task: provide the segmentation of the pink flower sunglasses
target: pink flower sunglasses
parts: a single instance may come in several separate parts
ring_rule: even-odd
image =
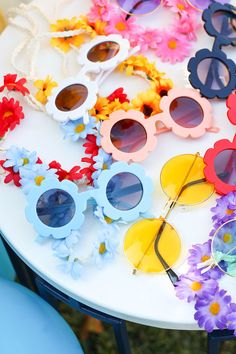
[[[160,107],[163,112],[146,119],[141,111],[131,110],[126,112],[122,110],[114,112],[110,115],[108,120],[103,122],[100,129],[101,139],[101,146],[107,153],[111,153],[113,158],[118,161],[131,161],[136,162],[144,160],[150,152],[154,150],[157,140],[156,135],[166,132],[172,131],[177,135],[183,138],[191,137],[196,138],[203,136],[206,132],[212,132],[216,133],[220,130],[212,125],[212,109],[211,105],[207,99],[201,97],[197,91],[192,89],[172,89],[168,91],[168,95],[163,97],[160,102]]]

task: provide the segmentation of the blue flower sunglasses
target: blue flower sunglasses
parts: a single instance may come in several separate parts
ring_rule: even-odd
[[[146,176],[143,168],[136,164],[129,165],[126,163],[118,162],[113,164],[109,170],[103,170],[98,179],[96,188],[92,188],[84,192],[79,193],[77,185],[73,182],[66,180],[61,181],[54,179],[47,179],[42,182],[41,186],[33,188],[27,196],[28,204],[25,211],[27,220],[32,223],[36,231],[42,236],[46,237],[51,236],[57,239],[65,238],[70,235],[71,231],[78,230],[84,221],[84,214],[89,200],[94,199],[99,206],[102,207],[105,215],[113,220],[121,219],[125,221],[131,221],[136,219],[143,213],[147,212],[151,205],[152,199],[153,184],[150,178]]]
[[[230,45],[236,46],[236,7],[226,4],[224,5],[216,2],[203,12],[202,18],[205,23],[204,28],[209,35],[215,38],[212,50],[204,49],[201,50],[196,53],[195,57],[191,58],[188,65],[188,69],[190,73],[189,80],[191,84],[194,88],[199,89],[202,95],[208,98],[212,98],[216,97],[221,98],[226,98],[236,87],[236,66],[233,60],[227,58],[226,54],[222,51],[222,47]]]

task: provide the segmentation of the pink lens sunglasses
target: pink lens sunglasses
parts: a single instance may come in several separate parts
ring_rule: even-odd
[[[212,132],[216,133],[220,130],[212,125],[213,118],[211,105],[207,99],[201,97],[197,91],[192,89],[172,89],[168,91],[168,95],[163,97],[160,102],[160,108],[163,112],[146,119],[141,111],[131,110],[126,112],[122,110],[114,112],[110,115],[108,120],[103,122],[100,129],[102,147],[107,153],[111,153],[113,158],[118,161],[135,162],[144,160],[150,152],[154,150],[157,140],[156,135],[166,132],[171,131],[175,134],[183,138],[191,137],[192,138],[198,138],[202,136],[207,132]]]

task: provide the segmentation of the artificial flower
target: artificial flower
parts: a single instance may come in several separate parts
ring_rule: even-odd
[[[80,278],[83,267],[83,266],[79,259],[75,257],[72,255],[71,254],[68,258],[68,260],[59,265],[59,269],[66,273],[71,274],[72,278],[76,280]]]
[[[70,256],[73,252],[75,246],[78,242],[81,236],[79,232],[77,231],[72,231],[70,235],[64,239],[60,240],[54,240],[52,247],[52,248],[55,252],[55,255],[59,257],[60,258],[66,258]]]
[[[96,265],[96,266],[100,267],[105,263],[112,260],[115,256],[117,252],[118,244],[119,246],[119,241],[116,234],[114,232],[110,233],[110,229],[109,227],[109,232],[104,234],[100,234],[96,243],[95,243],[93,252],[92,256],[93,260]]]
[[[0,103],[0,139],[4,137],[4,136],[8,131],[9,130],[13,130],[16,126],[16,125],[20,124],[21,119],[23,119],[24,115],[22,107],[19,102],[20,101],[16,101],[12,98],[8,99],[7,97],[3,97],[2,101]]]
[[[98,97],[97,101],[94,107],[90,110],[89,111],[90,116],[96,117],[98,121],[99,120],[106,120],[110,113],[110,111],[108,107],[109,101],[107,98],[103,97],[99,96],[101,97]]]
[[[30,93],[28,89],[24,86],[26,82],[27,82],[25,78],[21,78],[20,80],[16,81],[17,79],[17,74],[8,74],[4,76],[4,82],[3,86],[0,87],[0,92],[2,92],[5,88],[9,91],[15,91],[19,92],[23,95],[25,96],[25,95]]]
[[[151,116],[161,112],[160,107],[160,97],[154,90],[150,89],[148,91],[138,94],[136,98],[135,98],[131,101],[133,108],[140,111],[144,114],[145,118],[149,118]]]
[[[115,13],[111,15],[109,22],[105,28],[106,35],[107,34],[119,34],[123,37],[129,39],[132,35],[132,33],[136,33],[136,35],[139,30],[139,28],[136,24],[136,20],[135,16],[126,19],[126,15],[125,13],[117,14]]]
[[[140,47],[140,52],[143,53],[150,49],[155,49],[157,48],[159,43],[161,42],[162,38],[158,29],[150,28],[142,28],[136,33],[137,32],[132,33],[132,37],[130,38],[133,47],[138,46]]]
[[[130,101],[127,97],[127,94],[125,93],[123,88],[122,87],[115,90],[115,91],[110,94],[107,98],[109,102],[111,102],[115,100],[116,99],[118,99],[120,103],[124,103],[125,102],[130,103]]]
[[[195,300],[199,297],[206,295],[204,294],[209,294],[214,295],[216,291],[218,288],[218,284],[215,280],[211,279],[205,279],[200,273],[196,273],[192,272],[185,275],[180,276],[179,281],[177,282],[175,290],[176,290],[176,296],[181,299],[185,299],[189,302]]]
[[[96,171],[93,173],[92,177],[94,181],[98,178],[102,171],[108,169],[111,165],[113,161],[112,158],[111,154],[106,153],[102,148],[100,148],[97,155],[93,157],[94,163],[94,165],[93,166]]]
[[[22,186],[22,188],[25,194],[28,194],[33,187],[36,186],[40,186],[43,180],[47,178],[53,179],[57,179],[58,177],[56,174],[56,170],[52,169],[48,169],[50,168],[46,165],[44,164],[39,164],[37,163],[30,168],[32,169],[28,169],[24,167],[21,167],[19,171],[20,173],[20,178],[21,176],[20,182]]]
[[[3,167],[12,168],[14,172],[18,172],[20,167],[25,167],[30,168],[35,164],[38,162],[37,152],[30,152],[24,148],[20,148],[16,146],[13,146],[8,149],[7,150],[5,155],[6,157],[6,161],[3,165]]]
[[[88,15],[88,17],[89,21],[93,23],[95,22],[99,19],[102,21],[106,22],[111,20],[111,18],[115,13],[116,7],[113,3],[109,2],[106,0],[93,0],[93,6],[92,6]]]
[[[57,87],[58,85],[57,83],[53,81],[51,76],[48,75],[45,80],[37,80],[34,82],[34,86],[39,89],[38,90],[34,97],[40,102],[43,104],[46,104],[49,96],[51,96],[53,88]]]
[[[231,311],[227,316],[228,329],[230,330],[234,330],[234,334],[236,337],[236,304],[234,303],[233,302],[230,306]]]
[[[9,184],[7,183],[13,182],[16,187],[21,187],[20,178],[19,172],[14,172],[13,168],[12,167],[6,168],[8,167],[4,167],[6,160],[0,160],[0,165],[4,170],[4,171],[8,172],[4,179],[4,183]]]
[[[122,103],[120,102],[119,98],[116,98],[108,104],[108,106],[109,114],[110,114],[118,110],[122,110],[127,111],[131,108],[131,105],[126,101]],[[108,115],[107,120],[109,117]]]
[[[52,169],[56,170],[56,173],[58,177],[59,181],[65,180],[66,179],[72,181],[77,181],[83,178],[83,176],[81,172],[80,173],[81,168],[80,166],[76,166],[72,167],[70,171],[65,171],[67,170],[62,169],[61,164],[56,161],[52,161],[49,165],[49,168]]]
[[[225,290],[219,290],[214,295],[210,295],[199,298],[196,303],[195,308],[196,312],[194,316],[195,320],[197,321],[200,328],[204,328],[208,332],[212,332],[215,328],[222,329],[220,330],[227,328],[227,317],[231,311],[230,307],[231,297],[227,295]]]
[[[224,223],[234,218],[236,218],[236,192],[232,192],[222,197],[221,197],[216,200],[217,204],[215,207],[211,208],[211,210],[214,214],[212,218],[213,222],[219,226]]]
[[[182,15],[185,13],[189,13],[189,12],[194,9],[188,4],[187,4],[186,0],[166,0],[165,3],[167,6],[171,7],[171,9],[172,11]]]
[[[105,30],[105,28],[107,24],[108,23],[100,20],[96,20],[95,22],[91,22],[90,24],[91,26],[97,34],[98,35],[106,35]]]
[[[197,36],[196,34],[197,30],[201,28],[201,25],[198,20],[198,14],[197,14],[193,12],[189,12],[187,16],[182,16],[178,19],[177,19],[173,25],[173,32],[175,33],[179,33],[185,36],[190,41],[195,41],[197,40]]]
[[[96,137],[94,135],[90,135],[90,134],[86,136],[86,143],[83,144],[83,147],[85,147],[85,153],[91,155],[91,156],[95,156],[99,153],[98,152],[100,146],[98,146]]]
[[[69,120],[68,122],[64,123],[61,124],[61,127],[65,134],[64,137],[66,138],[70,137],[74,142],[78,141],[80,138],[85,139],[88,134],[92,134],[92,135],[96,134],[97,123],[95,118],[90,116],[87,124],[84,124],[84,122],[83,118],[82,118],[75,120]]]
[[[191,45],[187,38],[185,36],[178,33],[164,31],[163,30],[161,34],[162,36],[162,40],[159,44],[158,48],[155,51],[156,55],[161,58],[163,62],[168,62],[168,61],[172,64],[174,64],[183,60],[190,55]]]
[[[64,52],[66,53],[71,49],[71,45],[78,47],[85,42],[86,34],[92,36],[90,37],[94,37],[96,34],[92,27],[88,24],[85,18],[78,18],[74,16],[73,18],[69,19],[63,19],[57,20],[56,24],[52,24],[51,23],[50,28],[52,32],[64,32],[76,30],[81,30],[82,33],[77,35],[59,38],[60,37],[55,37],[51,39],[51,45],[60,49]]]
[[[88,183],[88,185],[92,185],[93,183],[93,173],[96,171],[94,167],[94,162],[92,158],[82,158],[81,161],[84,162],[88,163],[90,164],[86,167],[80,170],[80,173],[87,179]]]

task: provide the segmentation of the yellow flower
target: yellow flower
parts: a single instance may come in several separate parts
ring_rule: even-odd
[[[107,98],[103,97],[98,97],[97,101],[95,105],[89,112],[90,115],[97,118],[97,120],[105,120],[108,118],[109,112],[108,106],[109,102],[109,101]]]
[[[114,101],[110,102],[108,106],[109,114],[118,110],[122,110],[127,111],[132,108],[128,102],[126,102],[120,103],[119,99],[117,97]]]
[[[165,96],[170,89],[173,88],[173,84],[172,80],[163,78],[159,79],[161,80],[156,80],[151,82],[151,88],[156,92],[162,97]]]
[[[131,102],[134,109],[140,110],[145,116],[147,118],[151,116],[161,112],[159,105],[160,101],[160,97],[154,90],[150,89],[148,91],[138,94],[138,96],[134,99]]]
[[[104,21],[97,20],[96,22],[92,24],[92,26],[98,35],[106,35],[105,30],[106,25],[107,27],[107,22],[102,22]]]
[[[55,82],[51,80],[53,79],[48,75],[45,80],[38,80],[34,82],[34,86],[39,89],[38,90],[35,96],[36,99],[43,104],[45,104],[47,103],[47,99],[52,93],[53,88],[58,86],[59,85]]]
[[[73,17],[72,19],[63,19],[57,20],[56,24],[52,24],[51,23],[50,28],[52,32],[60,32],[76,30],[80,29],[85,32],[78,35],[67,37],[57,38],[55,37],[51,39],[51,45],[60,49],[65,52],[67,52],[71,49],[70,45],[73,45],[77,47],[84,43],[86,36],[86,34],[92,37],[96,36],[96,32],[94,30],[88,23],[88,21],[86,17],[82,17],[78,19],[77,17]]]

